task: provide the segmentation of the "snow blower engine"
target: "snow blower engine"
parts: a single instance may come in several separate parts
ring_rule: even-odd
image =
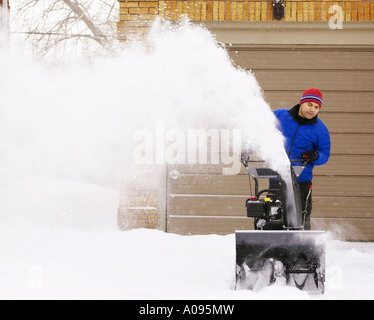
[[[303,214],[297,180],[307,163],[302,160],[291,161],[290,171],[291,181],[284,181],[280,175],[270,168],[258,165],[264,161],[251,160],[249,155],[242,155],[241,160],[248,173],[251,187],[251,179],[254,180],[255,188],[254,193],[246,202],[246,213],[248,218],[253,218],[254,230],[248,231],[236,231],[236,289],[243,289],[258,290],[268,285],[281,284],[291,286],[313,293],[324,293],[325,264],[324,231],[303,231]],[[260,180],[267,182],[266,187],[260,191]],[[258,166],[250,166],[254,162]]]

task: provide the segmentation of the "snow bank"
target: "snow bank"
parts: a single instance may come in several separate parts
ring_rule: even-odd
[[[336,241],[330,241],[327,246],[327,286],[325,295],[310,295],[295,288],[280,286],[272,286],[257,292],[233,290],[235,272],[235,244],[233,235],[182,236],[164,233],[160,231],[142,229],[123,232],[114,230],[92,231],[44,227],[24,222],[0,227],[1,256],[0,261],[0,299],[160,299],[164,300],[183,299],[227,300],[260,299],[373,299],[373,281],[374,245],[366,243],[351,243]]]
[[[17,217],[2,217],[0,227],[0,299],[161,299],[165,300],[182,299],[228,300],[259,299],[374,299],[374,244],[345,242],[329,239],[326,244],[326,293],[322,295],[310,295],[295,288],[272,286],[257,292],[234,290],[235,270],[235,239],[233,233],[225,236],[216,235],[184,236],[153,230],[139,229],[128,231],[119,231],[116,227],[116,210],[118,202],[118,190],[104,186],[35,176],[32,181],[22,180],[16,181],[6,189],[11,198],[2,198],[2,210],[9,206],[13,213],[21,210]],[[16,190],[22,190],[23,197],[16,197]],[[44,199],[54,199],[50,203]]]

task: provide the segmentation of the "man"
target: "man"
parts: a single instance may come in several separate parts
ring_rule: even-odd
[[[289,109],[280,109],[273,112],[279,121],[278,125],[285,138],[285,149],[290,160],[303,159],[309,162],[298,178],[301,200],[302,209],[307,211],[303,211],[303,221],[305,230],[311,230],[310,218],[312,209],[312,202],[311,189],[313,174],[313,169],[315,165],[321,165],[326,164],[330,156],[330,149],[331,145],[329,132],[327,128],[317,116],[322,106],[322,93],[316,87],[305,91],[301,98],[300,103]]]

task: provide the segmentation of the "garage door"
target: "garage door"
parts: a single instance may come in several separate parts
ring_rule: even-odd
[[[316,167],[313,185],[313,198],[312,229],[332,230],[335,235],[348,240],[374,240],[374,55],[374,50],[370,48],[286,48],[269,47],[233,48],[230,53],[234,62],[244,68],[251,69],[265,93],[265,98],[273,109],[292,107],[298,102],[303,91],[311,86],[320,88],[324,96],[324,103],[320,117],[330,130],[332,143],[331,158],[326,166]],[[252,229],[252,220],[245,217],[244,202],[248,195],[248,177],[245,170],[234,176],[222,176],[220,166],[209,166],[204,173],[197,167],[178,167],[178,180],[171,173],[176,167],[167,166],[167,231],[185,234],[230,233],[240,229]]]

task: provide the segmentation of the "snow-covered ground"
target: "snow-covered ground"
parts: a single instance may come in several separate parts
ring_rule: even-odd
[[[283,149],[281,136],[275,129],[274,116],[262,97],[261,90],[252,74],[233,66],[225,51],[208,32],[186,23],[180,27],[151,35],[149,47],[133,46],[114,59],[83,67],[78,65],[62,70],[44,70],[35,60],[0,51],[0,288],[0,299],[272,299],[374,299],[374,243],[352,243],[330,239],[327,243],[327,286],[325,295],[312,296],[293,288],[278,286],[269,287],[257,292],[233,290],[235,271],[235,250],[234,235],[183,236],[155,230],[143,230],[119,231],[115,225],[119,203],[119,182],[133,161],[133,134],[136,129],[152,130],[159,119],[174,129],[220,128],[221,124],[241,129],[254,147],[261,148],[262,156],[277,166],[290,166]]]
[[[118,204],[118,190],[100,186],[40,177],[32,180],[38,185],[38,192],[31,192],[24,202],[8,201],[3,206],[23,206],[25,214],[15,218],[2,219],[0,226],[0,299],[160,299],[164,300],[179,299],[205,299],[210,300],[231,299],[374,299],[374,243],[358,243],[329,240],[326,245],[326,291],[324,295],[310,295],[295,288],[276,286],[266,288],[258,292],[244,291],[235,291],[233,287],[235,274],[235,235],[203,235],[185,236],[170,234],[157,230],[138,229],[120,232],[116,227],[116,211]],[[47,208],[37,204],[47,203],[44,197],[50,197],[57,206]],[[31,186],[24,181],[17,181],[27,187]]]

